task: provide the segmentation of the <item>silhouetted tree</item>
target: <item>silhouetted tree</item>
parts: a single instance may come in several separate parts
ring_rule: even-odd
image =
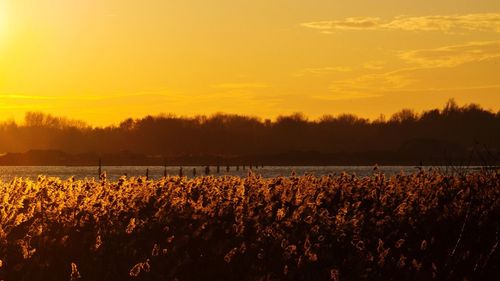
[[[387,151],[406,151],[410,148],[441,147],[444,143],[462,150],[471,149],[477,141],[495,152],[500,150],[500,112],[493,112],[483,109],[477,103],[459,107],[453,99],[446,103],[443,109],[433,109],[418,114],[408,108],[395,114],[387,121],[383,116],[372,122],[351,114],[343,114],[338,116],[326,115],[317,120],[308,120],[301,112],[286,116],[280,116],[274,121],[267,119],[263,121],[254,117],[218,113],[211,116],[198,116],[191,118],[178,117],[174,115],[147,116],[139,119],[128,118],[116,126],[100,127],[91,127],[83,122],[36,112],[27,112],[23,124],[17,124],[11,120],[0,123],[0,152],[23,152],[34,149],[45,150],[60,150],[70,153],[116,153],[126,151],[165,158],[180,156],[196,157],[205,155],[230,156],[294,152],[347,153]]]

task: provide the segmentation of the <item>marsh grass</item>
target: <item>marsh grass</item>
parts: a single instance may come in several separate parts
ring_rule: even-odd
[[[495,280],[500,274],[498,246],[500,225],[500,177],[497,172],[476,172],[451,176],[433,170],[387,177],[375,170],[372,176],[363,178],[347,174],[316,177],[312,175],[280,177],[268,179],[249,173],[248,177],[203,177],[192,179],[181,177],[166,177],[160,180],[149,180],[144,177],[130,178],[122,177],[117,181],[60,179],[40,176],[37,181],[18,179],[0,184],[0,280],[278,280]]]

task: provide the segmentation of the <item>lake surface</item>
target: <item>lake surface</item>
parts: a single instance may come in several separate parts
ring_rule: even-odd
[[[58,177],[65,179],[73,176],[77,179],[94,178],[98,176],[98,167],[52,166],[4,166],[0,168],[0,180],[5,181],[9,181],[15,178],[29,178],[33,180],[37,179],[38,175],[42,175]],[[294,170],[297,175],[312,174],[319,176],[333,174],[339,174],[343,172],[360,176],[368,176],[373,174],[373,166],[269,166],[263,168],[261,167],[257,168],[253,167],[253,172],[267,178],[279,176],[290,176]],[[161,166],[148,167],[140,166],[103,166],[101,170],[106,171],[108,179],[116,180],[121,176],[126,175],[130,177],[135,176],[145,176],[147,169],[150,178],[157,179],[163,177],[165,168]],[[218,174],[216,167],[210,166],[210,175],[221,176],[227,175],[236,176],[247,176],[249,170],[248,166],[244,169],[240,165],[239,170],[234,166],[229,167],[229,172],[226,166],[221,166]],[[387,175],[393,175],[401,172],[408,173],[412,173],[418,171],[417,167],[409,166],[379,166],[379,170]],[[186,166],[182,167],[183,175],[189,177],[193,177],[193,169],[196,169],[196,176],[205,176],[205,167],[197,166]],[[167,175],[179,175],[180,167],[166,167]],[[452,170],[448,167],[431,167],[446,172]],[[479,167],[468,167],[468,171]],[[423,169],[431,168],[429,165]]]

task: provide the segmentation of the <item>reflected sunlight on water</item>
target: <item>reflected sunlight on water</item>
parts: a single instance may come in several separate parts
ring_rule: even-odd
[[[77,179],[94,178],[98,175],[98,167],[92,166],[79,167],[71,166],[4,166],[0,168],[0,179],[4,181],[8,181],[16,177],[36,179],[38,175],[43,175],[59,177],[63,179],[73,176]],[[373,174],[374,166],[270,166],[262,168],[262,167],[257,168],[253,167],[253,172],[266,178],[270,178],[280,176],[289,176],[294,171],[297,175],[312,174],[319,176],[331,174],[338,174],[344,172],[361,176],[368,176]],[[126,175],[130,177],[135,176],[145,176],[148,169],[149,178],[156,179],[161,178],[165,172],[165,168],[161,166],[145,167],[147,166],[103,166],[102,170],[106,172],[109,179],[115,180],[121,176]],[[220,166],[218,174],[216,166],[211,166],[209,171],[210,175],[222,176],[226,175],[235,176],[247,176],[249,169],[248,165],[244,168],[240,165],[238,171],[236,166],[230,166],[227,172],[227,166]],[[417,168],[413,166],[378,166],[379,171],[389,175],[397,174],[401,172],[410,173],[417,171]],[[204,176],[206,167],[202,166],[184,166],[182,170],[183,175],[192,178],[196,169],[196,176]],[[180,167],[166,166],[167,175],[179,175]],[[423,169],[436,168],[445,172],[451,168],[447,167],[432,167],[428,166]],[[469,167],[463,169],[475,169],[478,167]]]

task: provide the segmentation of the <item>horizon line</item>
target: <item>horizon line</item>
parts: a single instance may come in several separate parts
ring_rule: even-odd
[[[63,122],[68,122],[73,124],[80,123],[81,126],[92,128],[104,128],[115,127],[129,120],[137,121],[145,119],[149,117],[156,118],[167,118],[193,120],[200,118],[205,118],[210,119],[219,116],[224,116],[243,117],[264,123],[269,122],[275,123],[281,118],[297,118],[309,122],[320,122],[325,119],[330,118],[335,119],[346,116],[354,117],[358,120],[362,120],[371,123],[378,121],[383,122],[389,121],[397,114],[406,111],[413,113],[415,117],[419,118],[427,112],[438,110],[441,112],[446,109],[447,106],[451,106],[457,109],[465,109],[469,107],[476,107],[484,111],[494,114],[500,114],[500,109],[485,108],[480,104],[472,102],[459,105],[454,98],[450,98],[442,108],[437,107],[425,109],[417,111],[409,107],[404,107],[397,111],[391,114],[380,113],[377,118],[364,117],[356,114],[347,112],[335,114],[331,114],[325,113],[316,118],[311,118],[304,113],[299,111],[291,112],[287,114],[280,114],[271,118],[254,115],[236,113],[232,113],[219,111],[211,113],[202,114],[184,115],[171,112],[161,112],[154,114],[149,114],[138,117],[127,117],[122,119],[117,123],[109,123],[105,125],[97,125],[78,118],[71,118],[67,116],[48,113],[41,110],[29,111],[24,111],[24,120],[18,120],[11,118],[0,120],[0,125],[11,124],[13,123],[21,126],[25,126],[27,114],[39,114],[44,117],[58,119]]]

